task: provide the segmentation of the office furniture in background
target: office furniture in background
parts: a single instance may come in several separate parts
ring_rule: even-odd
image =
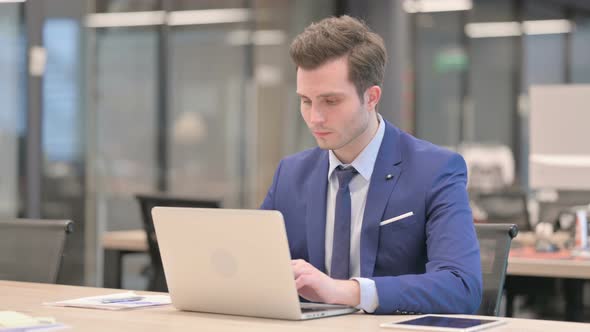
[[[519,231],[528,231],[532,229],[528,210],[526,193],[519,190],[502,190],[500,191],[471,193],[470,198],[474,209],[478,209],[484,218],[476,221],[486,223],[515,224]]]
[[[590,103],[590,85],[543,85],[530,87],[530,130],[529,181],[531,189],[580,190],[590,190],[590,145],[585,137],[588,131],[588,123],[590,123],[590,113],[587,108]]]
[[[514,184],[515,172],[515,163],[512,150],[507,145],[488,143],[462,143],[457,150],[464,158],[468,169],[468,192],[487,192],[502,191]]]
[[[71,233],[73,229],[73,222],[69,220],[16,219],[15,219],[13,220],[0,220],[0,279],[49,283],[56,283],[60,268],[67,234]]]
[[[104,254],[103,283],[103,287],[121,289],[123,284],[122,278],[123,264],[123,258],[128,255],[133,254],[144,254],[148,252],[148,246],[146,232],[142,229],[106,232],[102,237],[101,242],[103,248]]]
[[[498,316],[503,291],[509,253],[512,239],[517,236],[518,230],[517,225],[511,224],[476,224],[475,227],[480,247],[483,282],[483,295],[481,304],[477,314],[481,315]]]
[[[583,298],[583,285],[586,280],[590,280],[590,259],[586,258],[575,257],[571,255],[571,251],[563,249],[555,253],[544,253],[535,251],[535,247],[522,247],[511,250],[508,267],[508,275],[512,276],[507,281],[506,289],[507,307],[506,312],[507,316],[511,316],[513,311],[512,306],[514,296],[523,292],[540,292],[539,285],[543,285],[543,278],[556,279],[563,279],[564,283],[565,315],[564,319],[570,321],[584,321],[583,311],[584,307]],[[534,277],[532,281],[530,277]]]
[[[529,134],[529,186],[540,197],[546,197],[540,200],[540,221],[555,223],[558,215],[562,210],[578,204],[588,204],[588,193],[590,189],[590,146],[585,138],[590,117],[588,106],[590,99],[590,85],[569,85],[540,85],[530,87]],[[583,304],[584,282],[589,278],[585,275],[574,276],[579,268],[577,263],[584,265],[586,262],[575,262],[571,268],[565,267],[554,260],[547,259],[542,263],[551,264],[551,269],[562,272],[564,280],[564,294],[566,301],[566,316],[568,320],[580,320],[583,316]],[[532,282],[518,278],[521,280],[509,280],[509,284],[518,291],[522,291]],[[553,271],[540,271],[539,274],[556,273]],[[573,260],[567,259],[565,263],[569,264]]]

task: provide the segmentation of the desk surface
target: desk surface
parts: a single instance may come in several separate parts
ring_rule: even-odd
[[[391,329],[380,329],[379,324],[408,318],[412,316],[379,316],[359,314],[297,322],[199,313],[178,311],[169,305],[165,306],[124,311],[112,311],[44,306],[40,303],[87,296],[108,294],[119,290],[72,286],[0,281],[0,310],[14,310],[33,316],[50,316],[73,328],[64,331],[175,331],[197,330],[206,331],[310,331],[318,332],[327,331],[345,332],[350,331],[396,331]],[[590,324],[550,321],[504,318],[508,323],[489,331],[552,331],[585,332],[590,330]]]
[[[146,234],[144,230],[140,229],[141,230],[116,231],[112,231],[104,233],[101,241],[102,245],[105,250],[122,250],[129,251],[146,252],[148,251],[148,247]]]
[[[507,271],[508,275],[524,276],[549,277],[556,278],[567,278],[590,279],[590,259],[586,258],[578,258],[571,256],[570,250],[563,250],[556,253],[538,253],[531,247],[524,247],[522,248],[512,249],[509,258]]]

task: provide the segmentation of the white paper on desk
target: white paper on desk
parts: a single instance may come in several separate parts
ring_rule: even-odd
[[[0,311],[0,332],[14,332],[37,331],[52,331],[69,327],[56,321],[53,317],[33,317],[14,311]]]
[[[132,292],[125,292],[123,293],[118,293],[91,297],[87,297],[48,303],[44,303],[45,305],[69,307],[90,308],[108,310],[119,310],[130,309],[162,305],[166,305],[171,303],[170,297],[167,295],[139,295]],[[106,299],[123,298],[127,298],[133,296],[139,296],[143,297],[141,300],[125,302],[111,303],[103,303],[102,301]]]
[[[56,331],[62,329],[70,328],[71,327],[60,323],[55,323],[57,324],[25,326],[10,328],[1,328],[0,326],[0,332],[43,332]]]

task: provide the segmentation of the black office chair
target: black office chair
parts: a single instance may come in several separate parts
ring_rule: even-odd
[[[220,208],[220,202],[213,200],[198,200],[186,198],[173,197],[165,195],[153,195],[139,194],[135,196],[140,205],[143,223],[147,236],[149,252],[151,263],[151,268],[148,286],[148,290],[167,292],[167,286],[156,236],[151,212],[152,208],[158,206],[172,207],[215,208]]]
[[[530,218],[527,206],[527,200],[526,193],[518,190],[503,190],[503,191],[471,193],[472,201],[477,207],[486,214],[485,223],[516,224],[521,232],[531,230]]]
[[[46,283],[56,283],[62,260],[66,237],[73,229],[73,222],[69,220],[13,219],[15,220],[0,220],[0,279],[9,280]]]
[[[513,224],[476,224],[475,227],[480,247],[480,251],[483,282],[483,293],[482,302],[477,313],[479,315],[498,316],[503,290],[511,241],[518,234],[518,227]]]

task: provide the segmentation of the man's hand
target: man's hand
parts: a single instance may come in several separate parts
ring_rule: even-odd
[[[292,260],[292,266],[298,292],[302,297],[313,302],[320,302],[334,304],[341,304],[353,307],[357,306],[360,302],[360,287],[358,282],[354,280],[339,280],[333,279],[326,275],[304,260]]]

